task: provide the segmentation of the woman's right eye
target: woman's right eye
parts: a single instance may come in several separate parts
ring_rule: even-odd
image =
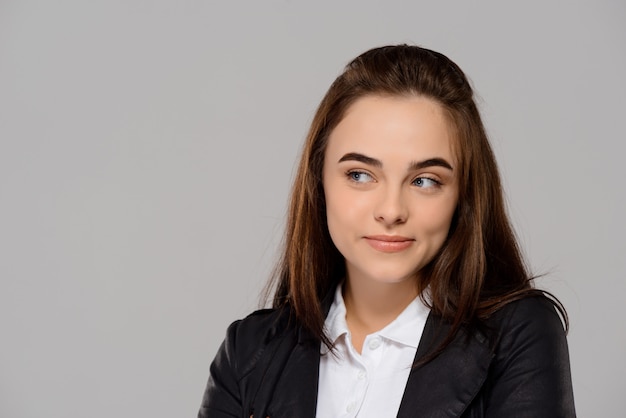
[[[358,183],[367,183],[373,181],[373,179],[371,175],[365,172],[359,171],[351,171],[347,173],[347,175],[351,181]]]

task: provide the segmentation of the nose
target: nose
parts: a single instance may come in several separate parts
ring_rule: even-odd
[[[403,195],[403,190],[400,188],[386,188],[385,190],[381,190],[381,195],[374,210],[374,216],[376,220],[388,226],[405,223],[407,220],[409,212],[406,199]]]

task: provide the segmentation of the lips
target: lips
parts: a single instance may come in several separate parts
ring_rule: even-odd
[[[390,253],[403,251],[412,245],[416,240],[407,237],[399,236],[374,235],[372,236],[366,236],[364,237],[367,243],[373,248],[378,251],[383,252]]]

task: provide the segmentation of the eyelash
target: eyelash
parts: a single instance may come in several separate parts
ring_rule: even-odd
[[[351,182],[362,184],[367,182],[358,181],[355,177],[358,175],[362,175],[367,176],[373,179],[372,175],[364,171],[355,170],[351,170],[346,172],[346,175]]]
[[[433,183],[432,187],[433,187],[437,188],[441,186],[442,183],[439,181],[433,178],[425,176],[421,176],[416,178],[412,181],[412,184],[415,184],[416,181],[420,180],[424,181],[425,180],[429,181]]]
[[[355,170],[350,170],[346,172],[346,177],[351,181],[355,183],[360,184],[368,183],[370,181],[360,181],[354,177],[358,176],[362,176],[361,175],[370,177],[373,181],[373,176],[365,171]],[[415,184],[418,181],[429,181],[434,184],[430,187],[439,188],[442,184],[441,182],[431,177],[425,176],[419,176],[412,180],[410,183],[420,188],[424,188]]]

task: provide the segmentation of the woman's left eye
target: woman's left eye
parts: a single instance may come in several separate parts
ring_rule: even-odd
[[[437,181],[433,179],[426,177],[419,177],[412,181],[412,183],[416,186],[422,188],[427,188],[436,187],[440,186],[440,182]]]

